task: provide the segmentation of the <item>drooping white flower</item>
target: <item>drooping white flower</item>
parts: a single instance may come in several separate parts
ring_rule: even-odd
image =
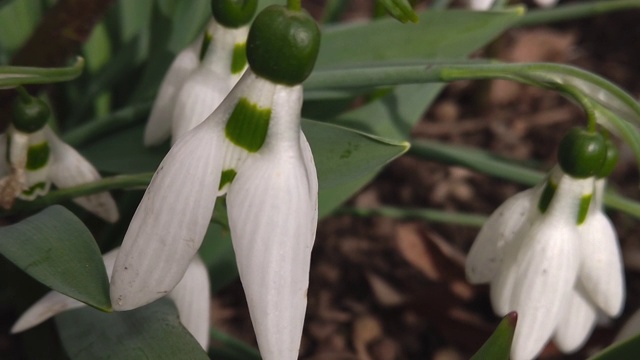
[[[184,276],[168,297],[173,300],[179,313],[181,323],[195,338],[206,351],[209,343],[209,322],[210,288],[207,268],[200,258],[196,256],[191,261]],[[86,306],[86,304],[55,291],[51,291],[24,312],[11,329],[11,333],[15,334],[29,329],[36,326],[54,316],[66,311]],[[103,260],[109,277],[113,268],[119,249],[115,249],[103,255]]]
[[[492,306],[499,316],[515,310],[519,315],[511,353],[513,359],[532,359],[542,350],[547,341],[553,337],[561,350],[571,352],[581,348],[595,325],[597,314],[601,312],[609,316],[617,316],[622,308],[624,295],[623,276],[619,249],[612,225],[602,210],[602,196],[604,180],[576,179],[563,173],[557,166],[547,179],[539,186],[516,195],[499,207],[484,225],[470,251],[466,264],[467,277],[471,283],[490,283]]]
[[[495,1],[496,0],[468,0],[469,7],[473,10],[480,11],[482,11],[489,10]]]
[[[101,178],[96,169],[81,155],[73,148],[65,143],[46,125],[42,129],[29,133],[18,130],[12,124],[5,133],[0,135],[0,198],[3,207],[10,208],[16,198],[27,200],[33,200],[48,193],[52,183],[59,188],[67,188],[93,182]],[[120,216],[114,200],[108,192],[102,192],[94,194],[75,198],[74,202],[94,214],[111,223],[116,222]]]
[[[164,78],[153,106],[144,134],[144,142],[146,146],[158,145],[171,136],[173,144],[181,136],[199,124],[211,114],[237,82],[247,66],[245,51],[248,25],[234,29],[223,26],[212,19],[206,32],[180,53],[174,60]]]
[[[182,277],[187,266],[200,246],[212,216],[216,197],[227,193],[229,222],[240,275],[248,302],[262,357],[266,359],[297,359],[305,312],[311,249],[314,241],[317,219],[317,177],[310,148],[300,128],[300,112],[302,101],[302,85],[280,85],[256,75],[249,68],[235,87],[215,111],[203,122],[177,141],[158,168],[131,222],[115,265],[111,282],[111,297],[114,308],[120,310],[132,309],[148,303],[171,291]]]
[[[559,0],[535,0],[535,3],[539,6],[545,8],[552,7],[556,5],[558,1]]]

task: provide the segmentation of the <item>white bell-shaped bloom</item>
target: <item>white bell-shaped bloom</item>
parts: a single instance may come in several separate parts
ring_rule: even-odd
[[[545,8],[552,7],[556,5],[558,1],[559,0],[534,0],[535,3],[539,6]]]
[[[619,248],[613,227],[602,211],[602,196],[604,180],[584,179],[576,179],[563,173],[558,166],[540,186],[515,195],[496,210],[484,225],[470,251],[466,266],[467,277],[471,283],[491,283],[491,303],[497,314],[503,316],[512,311],[518,311],[518,324],[514,336],[511,355],[514,360],[534,358],[543,348],[552,336],[562,351],[571,352],[581,348],[595,325],[598,313],[602,312],[609,316],[617,316],[621,310],[624,296],[623,275]]]
[[[489,10],[495,1],[496,0],[468,0],[469,7],[473,10],[480,11],[484,11]]]
[[[187,266],[200,246],[212,216],[216,197],[227,193],[229,223],[240,275],[248,302],[262,357],[266,359],[297,359],[305,312],[311,249],[314,241],[317,219],[317,175],[308,143],[300,128],[300,112],[302,101],[302,85],[288,86],[277,84],[256,75],[249,69],[221,104],[206,120],[177,141],[158,168],[131,222],[115,265],[111,283],[111,298],[115,309],[126,310],[144,305],[171,291],[182,277]]]
[[[245,51],[248,25],[235,29],[225,27],[212,20],[205,34],[201,36],[175,58],[164,78],[153,106],[144,134],[144,142],[146,146],[158,145],[171,136],[173,144],[181,136],[199,124],[210,115],[239,80],[247,65]]]
[[[5,134],[0,134],[0,200],[3,207],[10,208],[16,198],[31,200],[47,194],[52,183],[59,188],[67,188],[92,182],[102,179],[96,169],[81,155],[73,148],[65,143],[47,126],[32,133],[21,132],[11,125]],[[75,198],[74,202],[94,214],[111,223],[116,222],[119,217],[118,209],[114,200],[108,192],[103,192]]]
[[[200,258],[196,256],[191,261],[184,276],[174,290],[169,293],[168,297],[173,300],[179,313],[180,321],[204,349],[208,349],[209,339],[210,286],[207,268]],[[55,291],[51,291],[25,311],[13,326],[10,332],[15,334],[29,329],[62,312],[86,306],[86,304]],[[108,275],[110,275],[114,265],[119,249],[115,249],[103,255],[103,259]]]

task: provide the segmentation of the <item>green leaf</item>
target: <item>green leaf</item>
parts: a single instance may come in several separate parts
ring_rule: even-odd
[[[125,360],[152,359],[156,360],[193,359],[208,359],[207,355],[190,333],[181,325],[176,308],[169,299],[161,299],[149,305],[130,311],[105,314],[90,308],[84,308],[65,312],[56,317],[56,323],[63,345],[71,359],[78,360],[112,359]]]
[[[519,7],[503,11],[489,12],[463,11],[428,11],[420,14],[418,24],[403,25],[392,19],[383,19],[366,23],[325,26],[319,54],[316,64],[316,69],[331,68],[341,65],[389,60],[450,58],[463,56],[478,48],[518,21],[523,13],[523,9]]]
[[[109,282],[99,249],[91,233],[77,217],[64,207],[56,205],[49,208],[16,224],[0,228],[0,253],[21,269],[34,278],[52,289],[103,311],[111,311],[109,291]]]
[[[212,221],[209,226],[206,233],[202,244],[199,250],[199,254],[209,270],[210,274],[215,274],[210,278],[212,292],[215,293],[229,284],[238,278],[238,273],[235,256],[229,229],[226,205],[226,198],[220,196],[216,201],[215,209]]]
[[[106,26],[104,23],[99,23],[94,28],[89,38],[83,46],[83,53],[85,56],[87,63],[87,70],[92,73],[94,73],[105,65],[111,57],[112,48]]]
[[[313,153],[318,175],[320,217],[327,214],[365,184],[371,180],[384,165],[407,151],[409,147],[408,143],[394,141],[370,135],[353,130],[334,125],[307,120],[302,120],[302,128],[310,144]]]
[[[612,344],[608,347],[587,359],[591,360],[634,360],[638,358],[638,354],[640,354],[640,333],[630,338],[619,342],[617,342]]]
[[[191,0],[189,1],[181,1],[176,4],[172,18],[172,22],[173,26],[171,35],[169,40],[168,49],[176,53],[183,49],[192,41],[193,41],[202,30],[206,23],[211,17],[210,0]]]
[[[507,314],[499,324],[494,332],[478,351],[478,352],[471,357],[471,360],[509,360],[512,341],[515,330],[517,319],[517,313],[513,312]]]
[[[16,51],[29,37],[37,25],[43,11],[41,1],[39,0],[15,0],[6,4],[0,8],[0,49],[10,52]]]
[[[168,151],[169,147],[168,143],[158,147],[150,148],[145,148],[142,142],[143,134],[143,126],[139,125],[115,133],[111,136],[106,137],[80,149],[82,153],[98,170],[111,173],[126,174],[131,174],[143,172],[154,172]]]

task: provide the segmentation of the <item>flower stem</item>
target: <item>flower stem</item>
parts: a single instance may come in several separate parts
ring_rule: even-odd
[[[300,11],[302,8],[301,4],[301,0],[287,0],[287,5],[288,9],[295,11]]]
[[[487,218],[482,215],[461,213],[437,210],[433,209],[408,209],[382,206],[377,208],[371,209],[352,207],[343,207],[336,210],[335,214],[345,214],[358,216],[362,217],[379,216],[401,219],[418,219],[432,222],[454,224],[468,226],[479,227],[483,225]]]
[[[531,26],[588,17],[601,14],[634,8],[640,8],[640,0],[607,0],[603,1],[593,1],[581,3],[577,3],[548,9],[534,10],[523,16],[520,21],[516,23],[516,26]]]

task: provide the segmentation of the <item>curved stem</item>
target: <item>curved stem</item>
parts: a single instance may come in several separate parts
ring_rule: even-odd
[[[301,4],[301,0],[287,0],[287,5],[288,9],[295,11],[300,11],[302,8]]]
[[[640,0],[608,0],[604,1],[594,1],[567,5],[549,9],[534,10],[529,12],[520,19],[515,26],[532,26],[576,19],[589,17],[601,14],[635,8],[640,8]]]

